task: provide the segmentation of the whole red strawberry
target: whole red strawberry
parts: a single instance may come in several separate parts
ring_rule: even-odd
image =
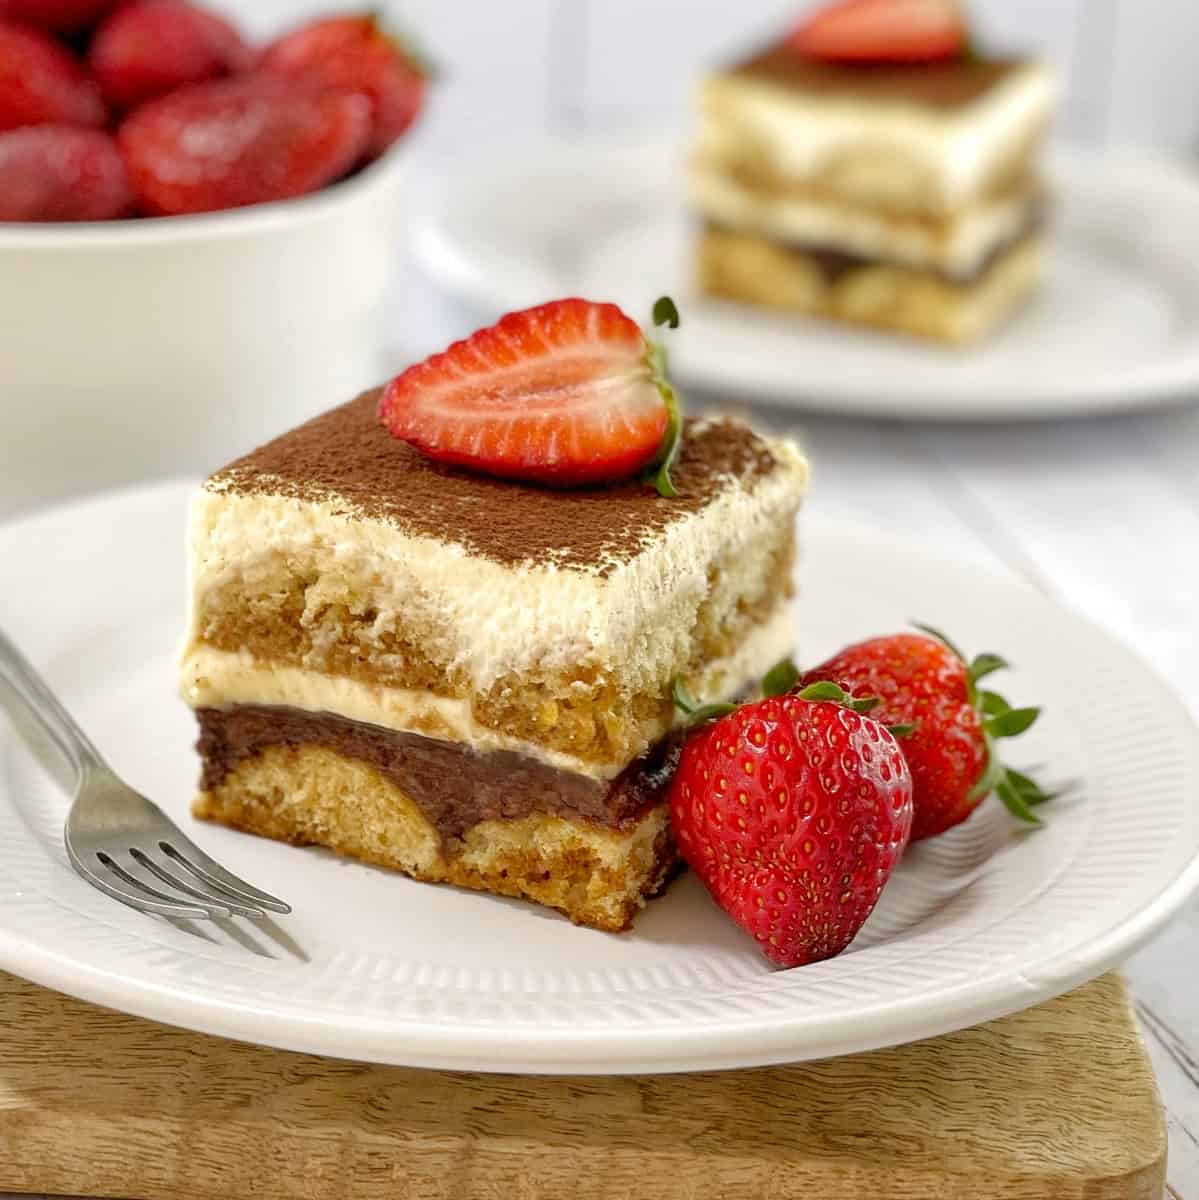
[[[280,200],[314,191],[344,175],[360,157],[369,135],[369,106],[361,96],[310,89],[289,81],[253,76],[194,85],[147,103],[124,121],[117,135],[142,209],[152,215],[199,213]]]
[[[330,17],[311,22],[273,42],[263,53],[259,64],[265,72],[301,78],[340,90],[362,92],[370,99],[372,110],[372,135],[368,155],[377,158],[407,130],[422,107],[425,85],[424,72],[399,40],[385,33],[372,13]]]
[[[13,22],[0,21],[0,131],[28,125],[55,123],[98,127],[105,125],[107,114],[96,83],[87,76],[82,66],[63,46],[39,30]]]
[[[437,460],[494,475],[565,487],[619,480],[660,463],[656,484],[663,495],[674,495],[668,472],[677,442],[679,419],[674,394],[664,377],[660,350],[646,339],[639,325],[614,305],[570,297],[514,313],[403,372],[385,388],[378,415],[391,433]],[[665,298],[655,306],[655,322],[678,324],[673,304]]]
[[[914,810],[912,841],[935,836],[965,820],[993,789],[1015,815],[1030,823],[1039,823],[1032,808],[1048,798],[1030,778],[1001,764],[995,751],[994,740],[1024,732],[1040,714],[1038,708],[1011,708],[999,695],[977,688],[980,679],[1007,665],[998,655],[982,654],[968,664],[950,642],[932,632],[879,637],[850,646],[801,676],[804,685],[824,680],[834,682],[855,697],[877,697],[879,702],[872,715],[889,725],[912,727],[900,740],[912,774]]]
[[[132,205],[132,193],[125,166],[112,137],[103,131],[69,126],[40,125],[0,133],[0,221],[91,221],[111,219],[124,215]]]
[[[0,0],[0,18],[21,21],[58,33],[75,33],[92,27],[114,7],[119,0]]]
[[[692,733],[685,744],[670,793],[671,825],[682,856],[719,903],[777,965],[792,967],[828,958],[844,951],[867,919],[907,844],[912,816],[912,785],[908,767],[894,736],[881,724],[845,703],[849,697],[827,683],[795,693],[772,697],[740,707]]]
[[[810,14],[790,36],[791,45],[807,57],[834,63],[928,63],[960,57],[968,47],[968,36],[964,17],[956,0],[837,0]]]
[[[253,62],[253,53],[229,21],[183,0],[145,0],[122,7],[112,14],[94,34],[88,53],[88,62],[110,106],[128,111],[152,98],[186,85],[248,70]]]

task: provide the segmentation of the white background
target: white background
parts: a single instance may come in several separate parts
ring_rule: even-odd
[[[1199,713],[1196,609],[1199,590],[1199,411],[1177,410],[1145,416],[1043,424],[1010,423],[967,428],[760,414],[804,437],[816,467],[812,513],[900,525],[905,533],[970,561],[1015,571],[1136,646]],[[418,137],[419,160],[428,174],[484,145],[537,132],[649,128],[685,115],[689,82],[699,67],[761,40],[803,7],[786,0],[412,0],[391,7],[444,72],[432,110]],[[1068,81],[1059,134],[1100,145],[1142,141],[1186,153],[1199,146],[1199,5],[1192,0],[976,0],[972,7],[985,44],[1042,49],[1057,61]],[[1171,1186],[1176,1196],[1199,1200],[1199,908],[1194,908],[1128,967],[1171,1118]],[[394,310],[394,343],[422,352],[465,332],[478,317],[449,304],[410,268],[403,275]],[[333,6],[330,1],[243,0],[225,4],[252,33],[263,33]]]

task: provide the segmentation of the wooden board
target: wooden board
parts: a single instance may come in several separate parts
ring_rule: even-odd
[[[1051,1003],[981,1027],[912,1045],[827,1062],[739,1072],[631,1078],[535,1078],[430,1072],[350,1063],[232,1043],[112,1013],[0,974],[0,1191],[172,1200],[384,1200],[475,1200],[805,1198],[892,1200],[1160,1200],[1164,1188],[1165,1130],[1155,1085],[1120,979],[1111,974]]]

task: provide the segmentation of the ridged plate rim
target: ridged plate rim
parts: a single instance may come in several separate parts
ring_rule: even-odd
[[[1041,647],[1048,659],[1010,685],[1019,693],[1062,677],[1042,754],[1083,770],[1082,793],[1053,818],[1061,832],[1010,839],[998,805],[982,810],[956,839],[922,846],[905,878],[903,903],[922,904],[943,879],[966,880],[928,918],[904,928],[902,911],[880,920],[872,944],[826,964],[775,974],[735,944],[692,880],[656,904],[689,908],[693,927],[722,940],[716,947],[644,949],[624,967],[622,943],[590,941],[600,935],[542,924],[527,911],[490,898],[351,873],[342,878],[373,896],[420,897],[421,911],[462,914],[578,956],[541,966],[479,966],[464,952],[438,962],[407,960],[403,944],[329,952],[316,965],[259,957],[230,944],[209,945],[104,900],[71,875],[56,843],[52,812],[7,724],[0,721],[0,967],[39,983],[135,1015],[242,1040],[353,1059],[452,1069],[597,1074],[743,1067],[856,1052],[946,1032],[1044,1001],[1108,969],[1154,935],[1199,884],[1199,739],[1188,712],[1127,648],[1018,581],[938,558],[883,532],[804,521],[804,558],[821,577],[801,576],[800,630],[806,605],[826,622],[833,578],[860,622],[886,605],[862,594],[870,573],[911,575],[893,585],[907,601],[930,594],[921,614],[958,630],[987,618],[1006,625],[1011,642]],[[0,528],[0,558],[12,569],[0,619],[43,662],[82,662],[158,634],[143,612],[168,613],[181,595],[183,509],[191,484],[171,482],[91,498]],[[333,878],[300,851],[259,842],[258,854],[298,881]],[[113,748],[119,766],[154,752],[131,740]],[[64,592],[90,578],[91,603],[72,609]],[[320,915],[309,901],[293,928],[318,928]],[[220,831],[238,854],[254,841]],[[84,709],[99,702],[82,681],[77,692]],[[601,952],[616,964],[592,969],[587,954]],[[145,669],[158,670],[158,642],[147,650]],[[154,676],[154,696],[171,691]],[[246,860],[230,864],[254,878]]]

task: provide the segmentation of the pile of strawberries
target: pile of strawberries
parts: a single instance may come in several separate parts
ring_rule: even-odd
[[[415,58],[368,14],[316,19],[261,49],[252,48],[226,19],[186,0],[0,0],[0,221],[81,221],[208,212],[295,197],[329,185],[380,155],[408,129],[422,107],[426,77]]]
[[[682,855],[716,900],[777,965],[792,967],[832,957],[847,947],[870,914],[910,841],[938,836],[966,819],[992,792],[1024,823],[1039,824],[1035,808],[1049,798],[1030,777],[1000,763],[996,741],[1024,732],[1039,715],[1036,708],[1014,708],[980,682],[1008,664],[993,653],[968,661],[942,636],[929,632],[887,635],[853,645],[801,675],[790,663],[779,664],[763,682],[764,699],[751,704],[697,706],[678,683],[675,699],[692,724],[671,789],[671,825]]]

